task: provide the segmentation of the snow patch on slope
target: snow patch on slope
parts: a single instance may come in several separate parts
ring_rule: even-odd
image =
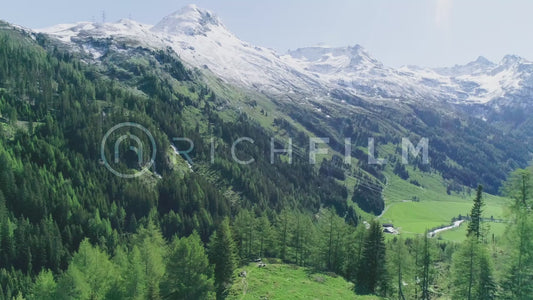
[[[209,70],[225,81],[261,91],[283,94],[298,94],[319,99],[333,89],[339,89],[349,93],[378,99],[432,101],[440,101],[465,104],[477,103],[481,104],[496,101],[507,104],[511,101],[525,101],[533,97],[533,64],[518,56],[506,56],[498,64],[481,57],[465,65],[458,65],[448,68],[424,68],[413,66],[394,68],[383,65],[359,45],[335,48],[324,45],[297,49],[281,56],[271,49],[252,45],[239,39],[225,27],[216,15],[192,4],[178,11],[167,16],[154,26],[143,24],[130,20],[121,20],[115,23],[100,23],[82,22],[74,24],[64,24],[37,31],[49,34],[64,42],[78,47],[98,58],[105,54],[94,45],[94,40],[109,39],[134,47],[140,46],[155,49],[172,48],[188,65]]]

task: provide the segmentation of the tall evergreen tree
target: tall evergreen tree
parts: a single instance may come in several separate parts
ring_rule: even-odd
[[[471,220],[468,227],[467,234],[467,238],[462,244],[458,251],[453,256],[452,270],[453,286],[453,295],[454,299],[466,299],[470,300],[475,299],[495,299],[496,285],[492,273],[492,266],[489,260],[490,258],[487,250],[481,239],[481,231],[482,209],[484,204],[482,198],[482,186],[479,184],[471,211]]]
[[[320,251],[322,256],[321,260],[325,262],[325,268],[330,271],[340,273],[344,262],[347,238],[348,236],[344,219],[340,217],[336,214],[335,210],[330,208],[323,211],[319,221],[319,229],[321,242]]]
[[[533,196],[532,191],[533,182],[532,181],[531,170],[517,170],[511,174],[504,186],[505,195],[515,200],[511,207],[512,218],[506,233],[506,238],[509,254],[506,262],[508,267],[502,283],[503,291],[503,297],[509,299],[528,299],[533,293],[533,261],[533,237],[531,234],[531,229],[533,225],[533,221],[530,210],[531,210],[530,203]]]
[[[404,300],[406,299],[406,294],[404,291],[404,287],[406,274],[410,265],[410,261],[409,254],[406,249],[405,242],[402,238],[396,238],[390,243],[392,244],[390,250],[388,257],[390,258],[390,267],[389,269],[391,274],[395,279],[396,287],[397,299]]]
[[[265,253],[274,254],[273,240],[273,236],[272,238],[273,233],[272,226],[267,216],[261,216],[256,223],[256,229],[258,237],[257,237],[256,241],[258,245],[256,247],[258,251],[259,258],[265,257]]]
[[[467,234],[469,236],[474,236],[478,241],[481,237],[481,226],[482,212],[482,208],[484,204],[482,198],[482,191],[483,189],[481,185],[479,185],[476,192],[476,196],[473,202],[473,206],[471,210],[470,217],[471,219],[468,225]]]
[[[288,257],[289,247],[289,242],[291,238],[290,226],[291,216],[291,212],[288,209],[282,210],[277,219],[276,224],[276,228],[277,238],[279,242],[279,254],[281,259],[285,261]]]
[[[480,270],[479,279],[479,283],[478,287],[475,292],[476,297],[477,299],[490,300],[496,299],[498,286],[497,288],[496,278],[495,280],[493,273],[493,269],[490,256],[486,250],[487,249],[482,249],[480,256],[478,261]]]
[[[236,258],[236,251],[232,234],[229,224],[228,218],[225,218],[219,225],[216,231],[211,238],[209,246],[209,260],[214,266],[214,281],[217,299],[225,299],[232,284],[234,279],[234,271],[237,265]]]
[[[347,250],[347,258],[345,261],[345,268],[344,273],[347,280],[351,281],[355,281],[357,277],[358,271],[358,267],[361,261],[365,236],[366,236],[366,231],[365,226],[361,225],[361,226],[356,227],[355,231],[349,238]]]
[[[70,264],[67,270],[60,279],[58,283],[58,299],[103,299],[112,288],[117,277],[116,271],[107,254],[97,247],[92,246],[87,239],[80,244],[79,251],[74,255]]]
[[[431,269],[430,271],[432,260],[431,255],[430,242],[427,230],[424,235],[421,254],[420,282],[421,294],[421,300],[429,300],[431,297],[429,289],[431,278]]]
[[[197,233],[193,233],[191,236],[179,239],[175,238],[171,246],[170,252],[167,259],[167,266],[165,275],[162,284],[162,295],[164,299],[207,299],[209,295],[213,292],[213,270],[209,263],[202,241]]]
[[[147,293],[146,286],[147,282],[145,266],[141,258],[141,254],[138,246],[134,246],[130,251],[126,251],[125,247],[119,247],[115,252],[115,256],[113,257],[113,261],[122,274],[113,290],[112,299],[123,299],[125,298],[139,300],[147,298]]]
[[[452,299],[483,300],[495,299],[496,293],[496,283],[492,273],[492,266],[490,262],[490,257],[487,250],[481,242],[474,236],[469,236],[462,244],[457,252],[453,256],[453,261],[451,273],[452,277]]]
[[[31,290],[31,295],[27,298],[31,299],[40,300],[49,299],[53,299],[57,298],[56,292],[57,284],[51,271],[47,270],[44,270],[39,273]]]
[[[142,265],[145,273],[146,283],[146,298],[151,300],[160,299],[160,291],[159,287],[163,276],[165,272],[165,268],[164,257],[167,252],[165,240],[163,238],[161,232],[151,220],[149,222],[146,228],[141,228],[138,233],[134,238],[134,243],[139,249],[141,256],[140,256]]]
[[[360,294],[378,294],[380,290],[386,283],[385,251],[386,251],[383,233],[380,223],[376,221],[372,221],[366,235],[362,252],[362,256],[359,264],[356,278],[355,291]]]
[[[236,243],[241,261],[252,258],[252,256],[256,255],[256,249],[254,249],[255,229],[256,229],[255,222],[256,221],[253,215],[250,211],[243,209],[238,213],[233,222],[233,226]]]

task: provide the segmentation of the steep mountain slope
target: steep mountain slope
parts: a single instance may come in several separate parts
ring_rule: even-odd
[[[271,132],[246,116],[217,109],[223,102],[184,66],[173,51],[155,51],[139,47],[127,48],[109,44],[98,64],[87,64],[74,52],[64,52],[57,41],[0,22],[0,299],[11,299],[16,296],[41,299],[138,298],[160,298],[160,281],[166,273],[168,242],[175,236],[185,237],[196,231],[203,241],[197,243],[201,252],[218,224],[246,208],[257,211],[268,223],[282,210],[294,209],[310,215],[326,207],[332,207],[332,215],[348,215],[347,220],[354,226],[359,220],[353,209],[348,208],[346,188],[332,178],[321,177],[302,157],[295,155],[292,165],[286,162],[286,156],[277,156],[275,164],[270,163],[269,149]],[[174,137],[187,137],[194,141],[194,167],[188,167],[171,146],[181,147]],[[106,168],[105,161],[124,174],[138,172],[151,153],[156,153],[155,163],[142,177],[128,178],[117,176]],[[132,286],[123,280],[133,272],[129,254],[123,254],[135,240],[135,266],[143,264],[141,284],[136,275]],[[41,272],[47,272],[54,286],[44,294],[33,288],[33,282]],[[234,139],[243,136],[254,138],[256,144],[242,143],[235,152],[230,150]],[[232,152],[241,157],[255,157],[254,165],[240,165],[232,160]],[[135,127],[115,128],[126,121],[143,125],[149,135]],[[108,136],[118,142],[105,144],[102,139],[111,128],[122,129]],[[210,163],[210,138],[215,142],[216,158]],[[124,262],[124,276],[117,276],[118,261]],[[93,276],[98,276],[103,285],[94,286]],[[59,279],[56,291],[54,275],[63,276],[66,280]],[[116,257],[117,265],[109,263],[109,255]]]
[[[386,66],[373,57],[358,44],[352,47],[336,48],[322,46],[298,49],[290,52],[283,57],[286,62],[301,69],[306,72],[338,88],[351,92],[356,95],[406,101],[413,100],[438,100],[438,94],[430,87],[418,83],[424,80],[416,74],[407,74]]]
[[[88,51],[95,59],[105,54],[101,52],[97,45],[91,45],[91,41],[95,38],[104,39],[108,38],[131,45],[137,44],[154,49],[163,49],[170,47],[186,62],[192,66],[211,70],[213,73],[231,83],[276,93],[291,93],[295,90],[307,93],[316,93],[320,91],[320,85],[312,78],[297,71],[284,63],[273,50],[261,47],[254,46],[240,40],[230,32],[226,28],[216,16],[209,12],[190,5],[166,17],[154,26],[145,25],[129,20],[122,20],[116,23],[99,24],[95,23],[81,23],[69,25],[61,25],[39,31],[58,37],[62,41],[78,46],[80,50]]]
[[[465,186],[484,185],[486,190],[495,194],[508,171],[527,164],[530,156],[522,141],[479,119],[457,111],[445,102],[385,98],[376,94],[354,95],[355,89],[342,87],[305,69],[303,63],[276,56],[264,56],[257,48],[247,55],[237,43],[227,48],[238,53],[215,55],[211,52],[226,50],[215,31],[225,32],[213,15],[190,6],[154,27],[124,20],[114,24],[83,23],[57,27],[51,36],[0,22],[0,298],[75,299],[108,298],[158,298],[174,294],[179,281],[188,281],[188,286],[198,287],[198,278],[205,283],[203,295],[208,295],[215,283],[219,297],[227,293],[236,264],[265,256],[337,274],[361,284],[368,272],[367,260],[376,259],[383,265],[383,281],[389,273],[387,252],[380,223],[372,222],[368,235],[364,226],[354,233],[362,218],[371,219],[385,209],[385,194],[400,202],[434,204],[434,194],[444,201],[467,194]],[[424,248],[435,257],[436,277],[430,288],[442,296],[454,247],[429,243]],[[402,137],[409,137],[414,144],[424,137],[430,138],[429,164],[412,156],[408,167],[401,163]],[[341,51],[339,56],[354,56],[345,69],[374,64],[377,73],[385,69],[358,48]],[[309,162],[311,137],[329,138],[328,155],[320,156],[316,165]],[[369,164],[368,142],[375,137],[377,157],[388,159],[390,164]],[[144,161],[151,165],[142,177],[128,178],[109,171],[108,165],[128,176],[144,170]],[[237,71],[225,77],[225,69],[235,66],[252,73],[241,81]],[[194,143],[194,151],[180,156],[178,150],[191,145],[179,142],[184,136]],[[271,155],[271,147],[283,149],[292,143],[293,153]],[[319,285],[332,284],[330,274],[311,278]],[[418,288],[416,273],[405,277],[406,286]],[[418,246],[404,258],[409,262],[421,253]],[[189,47],[190,56],[186,61],[179,56],[184,47]],[[194,67],[198,59],[213,66]],[[266,57],[272,57],[272,63],[255,63]],[[412,194],[412,190],[432,190],[426,194]],[[249,164],[238,163],[236,158],[254,160]],[[463,208],[446,212],[465,215]],[[422,245],[420,238],[406,245]],[[225,271],[211,273],[223,264]],[[210,240],[207,255],[202,247]],[[431,209],[441,211],[442,206],[435,204]],[[350,289],[343,279],[336,282]],[[342,159],[346,150],[352,159]],[[242,136],[250,139],[235,144]],[[396,194],[389,186],[400,187]],[[108,137],[116,142],[104,143]]]
[[[444,68],[432,70],[425,69],[421,70],[419,69],[414,72],[422,72],[430,78],[435,78],[444,85],[448,85],[455,91],[456,97],[451,99],[453,101],[466,104],[471,103],[478,103],[492,105],[516,105],[515,101],[517,97],[530,97],[533,82],[531,78],[533,70],[533,63],[516,56],[506,55],[499,63],[495,64],[481,57],[474,61],[462,66],[457,66],[450,68]]]
[[[320,47],[304,48],[289,52],[285,59],[295,65],[299,65],[305,70],[330,83],[353,90],[357,94],[387,98],[414,99],[428,101],[432,100],[460,104],[483,104],[505,106],[516,105],[516,99],[531,97],[533,63],[522,58],[510,55],[504,57],[501,62],[495,64],[482,57],[465,65],[459,65],[449,68],[438,68],[434,69],[411,66],[402,67],[398,69],[387,67],[370,56],[361,46],[357,45],[353,47],[340,48]],[[532,105],[528,102],[523,104]]]
[[[141,46],[153,49],[163,49],[170,47],[190,66],[210,71],[227,82],[259,91],[304,102],[308,99],[325,100],[329,91],[338,89],[349,94],[377,99],[457,104],[461,110],[471,111],[473,106],[477,117],[487,118],[507,107],[533,107],[530,99],[533,92],[533,64],[520,57],[509,55],[496,64],[482,57],[465,65],[435,69],[407,66],[396,69],[383,65],[360,46],[337,48],[322,46],[303,48],[280,55],[273,50],[252,45],[239,39],[226,28],[218,17],[209,11],[190,5],[166,17],[154,26],[141,24],[130,20],[122,20],[116,23],[81,23],[56,26],[39,31],[51,35],[92,55],[96,59],[105,54],[95,40],[112,40],[132,46]]]
[[[527,62],[520,60],[514,66],[509,58],[496,65],[482,59],[468,65],[436,70],[408,67],[397,70],[386,66],[370,56],[361,46],[334,48],[324,46],[299,49],[282,56],[269,49],[253,46],[240,40],[228,30],[214,14],[190,5],[168,16],[153,27],[126,20],[110,24],[80,23],[72,25],[62,25],[40,31],[55,37],[64,44],[59,46],[76,52],[87,60],[99,64],[118,64],[117,69],[129,69],[120,62],[127,58],[119,53],[139,47],[157,51],[169,49],[200,75],[225,103],[222,107],[239,110],[244,109],[268,128],[283,129],[287,137],[296,132],[295,127],[311,135],[330,138],[330,148],[343,155],[344,138],[352,138],[356,146],[366,148],[369,137],[375,137],[379,145],[400,143],[402,137],[410,136],[414,140],[424,136],[431,140],[431,168],[441,173],[445,179],[472,187],[479,182],[486,185],[488,191],[496,192],[500,182],[513,167],[525,165],[529,158],[525,145],[482,121],[474,119],[462,112],[465,108],[477,116],[484,116],[488,111],[469,104],[497,101],[489,97],[501,94],[501,90],[521,87],[514,78],[506,75],[523,69],[522,78],[527,72]],[[381,166],[367,164],[366,154],[357,150],[353,155],[361,168],[372,177],[384,182]],[[500,77],[506,79],[505,83],[489,90],[482,82],[497,82]],[[305,139],[300,139],[300,146],[308,147]],[[457,103],[468,103],[468,106],[453,107]],[[499,163],[485,165],[488,160]]]

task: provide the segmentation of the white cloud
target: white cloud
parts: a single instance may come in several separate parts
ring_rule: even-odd
[[[448,29],[449,27],[452,8],[453,4],[453,0],[437,0],[434,20],[437,27],[441,29]]]

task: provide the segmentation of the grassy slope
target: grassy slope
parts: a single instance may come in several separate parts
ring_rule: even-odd
[[[392,172],[393,164],[389,163],[386,168],[387,185],[384,190],[384,196],[387,210],[381,218],[381,222],[393,223],[405,235],[421,234],[427,229],[450,224],[453,217],[469,214],[472,204],[472,200],[475,192],[473,189],[470,195],[453,193],[449,196],[446,192],[446,184],[440,174],[434,173],[428,174],[414,169],[409,165],[405,166],[411,177],[406,181],[401,179]],[[236,89],[217,83],[215,78],[206,75],[205,79],[218,95],[228,100],[233,107],[238,107],[239,111],[245,112],[265,128],[272,131],[275,136],[285,136],[284,130],[279,131],[273,124],[274,117],[285,117],[284,112],[280,111],[272,101],[260,94],[240,89]],[[486,205],[484,215],[486,217],[502,218],[505,205],[505,199],[493,195],[485,194]],[[348,199],[349,205],[355,206],[357,213],[367,220],[375,217],[359,209],[351,200],[351,196],[358,179],[348,175],[344,183],[349,192]],[[463,228],[443,233],[440,236],[445,239],[456,240],[461,240]],[[378,145],[380,152],[380,158],[390,154],[395,155],[396,145],[389,144],[385,145]],[[309,135],[314,135],[290,118],[285,118],[295,127]],[[325,158],[331,158],[334,152],[330,147],[328,155],[317,155],[318,162]],[[411,184],[409,180],[415,180],[419,182],[421,187]],[[421,202],[410,202],[414,196],[419,198]],[[491,230],[499,235],[503,230]],[[357,165],[357,160],[353,159],[353,166]],[[252,98],[255,105],[250,105]],[[499,228],[501,223],[494,226]],[[366,152],[367,148],[361,149]],[[453,234],[454,231],[461,232]]]
[[[423,173],[406,166],[411,179],[415,179],[422,185],[419,187],[401,179],[389,170],[386,172],[388,180],[384,193],[387,209],[381,218],[381,222],[393,223],[403,234],[410,235],[423,233],[427,229],[431,229],[435,227],[450,224],[452,219],[460,214],[464,216],[470,212],[475,191],[473,189],[471,195],[454,193],[449,196],[446,192],[446,186],[440,175]],[[485,205],[484,210],[484,217],[504,218],[504,211],[508,201],[504,198],[492,195],[484,194]],[[456,241],[462,239],[465,225],[458,229],[440,234],[442,238]],[[503,225],[491,223],[492,231],[496,236],[501,234]],[[411,202],[414,196],[419,198],[421,202]]]
[[[438,235],[444,240],[453,241],[459,242],[465,239],[467,226],[463,225],[461,227],[444,232]],[[508,225],[504,223],[484,223],[484,226],[488,226],[488,231],[487,238],[490,242],[493,233],[496,239],[500,239],[504,237],[505,231]]]
[[[354,285],[339,277],[335,278],[321,273],[315,273],[307,269],[285,264],[269,264],[264,268],[258,268],[254,262],[248,265],[239,269],[238,273],[245,269],[247,273],[246,278],[237,277],[236,281],[232,288],[229,299],[334,299],[359,299],[366,300],[379,299],[378,297],[370,296],[359,296],[355,295],[352,289]]]

